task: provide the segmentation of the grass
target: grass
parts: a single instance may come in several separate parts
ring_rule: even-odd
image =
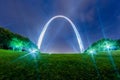
[[[24,57],[20,57],[23,56],[28,53],[22,52],[16,52],[8,50],[0,50],[0,80],[120,80],[119,74],[118,74],[120,71],[120,51],[116,51],[112,52],[111,51],[112,57],[107,53],[103,52],[93,56],[92,55],[84,54],[50,54],[52,55],[46,54],[40,54],[36,56],[36,58],[31,55],[26,56]],[[114,61],[111,60],[113,59]]]

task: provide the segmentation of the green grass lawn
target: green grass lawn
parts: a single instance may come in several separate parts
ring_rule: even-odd
[[[46,54],[39,54],[36,58],[30,55],[23,57],[21,57],[25,55],[28,53],[20,52],[16,52],[8,50],[0,50],[0,80],[120,80],[119,76],[120,68],[120,51],[116,51],[112,52],[111,51],[112,57],[106,53],[98,53],[97,55],[91,56],[93,55],[83,54],[50,54],[52,55]]]

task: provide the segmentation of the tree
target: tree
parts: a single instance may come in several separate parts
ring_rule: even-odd
[[[0,28],[0,49],[9,49],[23,51],[27,51],[28,48],[32,47],[37,48],[37,46],[31,41],[27,38],[15,33],[13,33],[8,30],[1,27]]]
[[[84,51],[87,52],[91,51],[91,48],[93,50],[94,48],[95,52],[102,52],[110,50],[116,50],[120,49],[120,40],[116,40],[108,39],[102,39],[94,43],[89,47],[88,48],[88,49]]]
[[[17,50],[22,51],[23,47],[24,46],[23,41],[19,40],[21,39],[16,38],[12,38],[12,40],[10,42],[9,48],[10,46],[13,50]]]

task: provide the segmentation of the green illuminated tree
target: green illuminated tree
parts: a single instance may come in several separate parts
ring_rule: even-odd
[[[22,51],[26,51],[30,48],[32,47],[37,48],[37,46],[27,38],[15,33],[10,32],[8,29],[3,29],[5,28],[0,27],[0,49],[9,49]]]
[[[120,49],[120,40],[116,40],[108,39],[102,39],[94,43],[86,50],[84,51],[86,52],[90,52],[91,50],[92,49],[93,49],[97,52],[102,52],[110,50],[116,50]]]
[[[17,50],[22,51],[23,47],[24,46],[23,41],[19,40],[21,39],[16,38],[12,38],[11,42],[10,40],[10,45],[9,45],[13,50]]]

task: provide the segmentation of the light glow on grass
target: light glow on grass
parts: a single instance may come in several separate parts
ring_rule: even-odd
[[[39,55],[40,51],[36,48],[31,48],[27,49],[27,52],[25,52],[25,55],[23,55],[14,60],[13,62],[15,62],[28,56],[31,56],[33,60],[34,58],[35,60],[38,55]]]
[[[39,50],[35,48],[31,48],[28,50],[28,54],[29,53],[34,57],[36,57],[38,55],[39,51]]]

